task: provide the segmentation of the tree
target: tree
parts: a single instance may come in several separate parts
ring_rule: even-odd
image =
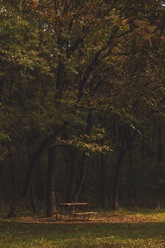
[[[164,50],[163,21],[163,8],[159,5],[159,1],[145,2],[141,1],[133,2],[129,5],[121,1],[117,3],[113,1],[41,1],[37,1],[11,1],[2,2],[1,12],[2,20],[1,24],[2,40],[0,51],[1,67],[1,106],[0,115],[2,120],[0,137],[1,141],[2,159],[7,159],[8,147],[17,147],[21,140],[27,155],[22,160],[26,163],[27,173],[20,201],[16,202],[9,215],[17,215],[18,211],[29,196],[38,159],[43,155],[45,150],[58,146],[69,146],[71,151],[78,151],[78,161],[84,159],[88,153],[110,153],[114,148],[114,158],[116,183],[114,183],[114,203],[118,197],[119,185],[122,181],[122,172],[126,158],[131,149],[128,143],[133,142],[134,135],[128,138],[130,130],[134,131],[138,138],[151,120],[158,116],[164,119],[164,88],[163,84],[164,76],[162,69],[165,61],[160,52]],[[84,174],[86,167],[84,163],[80,163],[82,170],[76,168],[80,180],[77,192],[73,190],[71,198],[78,198],[85,183]],[[109,128],[106,122],[108,118],[117,120]],[[73,167],[76,154],[72,154],[71,163]],[[30,134],[32,141],[29,146],[27,138]],[[25,162],[28,156],[29,163]],[[74,178],[70,185],[75,183]],[[118,130],[113,134],[113,129]],[[139,142],[135,141],[137,147]]]

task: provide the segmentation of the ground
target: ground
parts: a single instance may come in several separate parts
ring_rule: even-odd
[[[98,213],[92,217],[92,216],[88,219],[82,219],[75,217],[70,220],[69,221],[68,217],[64,217],[61,219],[59,215],[59,220],[56,220],[56,217],[47,218],[43,217],[22,217],[17,219],[18,221],[26,223],[33,223],[62,224],[75,224],[82,223],[80,224],[93,223],[148,223],[161,222],[165,222],[165,213],[161,212],[151,212],[146,211],[146,213],[128,211],[126,212],[122,210],[123,211],[119,211],[121,210],[109,213]]]
[[[98,214],[88,220],[73,219],[71,221],[66,217],[61,220],[56,221],[56,218],[45,218],[44,214],[39,216],[32,216],[30,213],[15,219],[8,219],[0,218],[0,248],[165,248],[165,210],[155,211],[157,210],[152,210],[130,211],[122,209],[118,211],[107,211],[109,212],[98,211]]]

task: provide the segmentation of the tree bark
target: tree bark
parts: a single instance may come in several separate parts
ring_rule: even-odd
[[[161,124],[158,128],[157,138],[158,142],[157,151],[157,160],[158,166],[159,168],[159,163],[162,162],[163,152],[162,137],[162,129]]]
[[[71,147],[68,148],[70,159],[70,167],[71,165],[70,179],[68,189],[67,196],[67,200],[68,202],[72,202],[75,189],[76,185],[76,164],[75,149]]]
[[[157,132],[157,139],[158,143],[157,144],[157,171],[159,171],[160,166],[161,168],[161,163],[163,160],[163,149],[162,134],[162,128],[161,124],[159,124]],[[156,207],[156,209],[160,209],[161,207],[161,194],[160,183],[158,180],[157,185],[157,187],[155,189]]]
[[[80,173],[79,181],[77,186],[76,189],[75,193],[73,197],[73,201],[78,201],[78,199],[82,191],[85,180],[86,172],[86,164],[85,159],[86,157],[85,152],[83,152],[82,157],[82,161]],[[92,110],[89,110],[87,118],[86,133],[89,137],[90,135],[90,134],[92,126],[93,117]]]
[[[17,217],[19,213],[23,207],[27,199],[30,195],[31,191],[31,187],[33,180],[34,172],[39,158],[45,149],[48,144],[54,139],[55,135],[56,134],[53,134],[46,138],[45,138],[36,151],[32,157],[29,163],[29,164],[25,180],[22,192],[20,197],[15,203],[11,205],[11,207],[7,216],[7,218]]]
[[[55,184],[55,158],[56,160],[55,153],[55,149],[56,148],[53,147],[49,148],[48,161],[48,166],[47,183],[47,196],[46,209],[46,213],[47,217],[51,217],[57,212],[56,207]]]
[[[113,196],[113,209],[118,209],[120,205],[119,204],[119,194],[120,178],[120,169],[122,165],[123,155],[124,155],[122,149],[123,148],[119,148],[119,151],[117,153],[117,161],[115,173],[114,189]]]
[[[14,203],[16,198],[16,183],[14,170],[13,166],[12,161],[9,160],[9,168],[11,177],[12,189],[12,203]]]
[[[107,209],[108,209],[108,202],[107,197],[106,182],[106,165],[104,160],[104,156],[105,155],[101,154],[100,162],[101,164],[101,204],[102,208]]]
[[[119,146],[117,150],[116,164],[115,173],[114,183],[113,200],[113,207],[114,209],[118,209],[119,207],[119,197],[120,179],[120,171],[123,163],[123,159],[124,155],[127,150],[129,145],[128,140],[128,132],[127,128],[123,127],[119,127],[118,130],[118,141],[120,145]]]
[[[36,201],[35,192],[35,187],[34,180],[31,187],[31,206],[33,213],[36,213],[37,211]]]
[[[80,195],[82,191],[85,179],[86,171],[86,164],[84,160],[85,160],[85,153],[83,153],[82,159],[82,163],[81,168],[79,181],[77,186],[76,189],[75,193],[73,197],[73,201],[76,201],[74,202],[78,201]]]

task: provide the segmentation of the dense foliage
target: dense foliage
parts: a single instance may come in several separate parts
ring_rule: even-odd
[[[8,1],[0,2],[0,14],[1,18],[0,27],[1,34],[0,53],[1,66],[0,71],[0,162],[0,197],[2,206],[11,202],[11,208],[9,216],[16,216],[23,205],[30,206],[35,210],[46,205],[47,215],[56,210],[56,203],[63,201],[88,201],[95,207],[111,208],[140,206],[151,207],[164,207],[165,168],[163,163],[165,144],[164,140],[165,94],[164,78],[165,47],[164,22],[165,10],[161,1],[129,1],[129,3],[121,1],[72,1],[68,0],[62,1],[32,0]]]

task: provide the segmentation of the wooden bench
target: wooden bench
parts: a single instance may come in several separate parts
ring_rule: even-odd
[[[80,211],[84,213],[85,211],[86,213],[85,209],[88,204],[89,203],[83,202],[74,202],[68,203],[69,202],[65,203],[60,203],[61,210],[60,208],[61,216],[61,220],[63,216],[68,216],[70,221],[72,219],[74,219],[72,218],[76,216],[76,213],[80,212]]]
[[[88,204],[89,203],[76,202],[74,203],[62,203],[60,204],[61,208],[59,212],[53,213],[56,217],[56,220],[64,219],[67,220],[78,220],[78,217],[83,217],[80,219],[85,220],[89,219],[93,214],[93,216],[97,214],[97,212],[90,211],[86,211],[86,209],[85,209]]]
[[[93,216],[97,214],[97,212],[93,212],[89,211],[91,212],[72,212],[71,215],[75,217],[82,216],[83,217],[83,221],[84,220],[88,219],[89,221],[90,216]]]

